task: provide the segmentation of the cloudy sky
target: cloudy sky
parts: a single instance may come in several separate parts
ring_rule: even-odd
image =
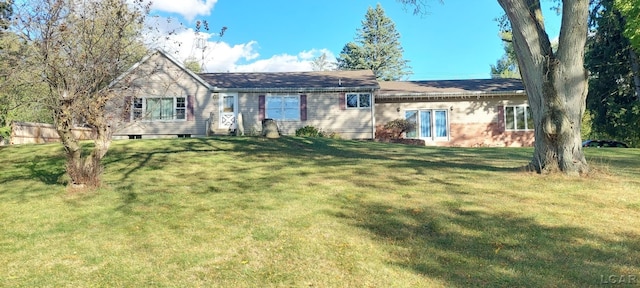
[[[311,71],[311,60],[325,52],[333,61],[345,44],[353,40],[368,8],[380,3],[388,16],[396,25],[396,29],[401,35],[400,41],[404,49],[404,56],[413,70],[410,80],[489,78],[490,66],[503,54],[502,45],[498,35],[498,27],[494,19],[502,14],[501,9],[495,0],[446,0],[443,5],[437,0],[427,0],[430,5],[428,15],[414,16],[410,8],[406,7],[394,0],[332,0],[314,1],[302,0],[154,0],[151,22],[161,30],[152,41],[154,46],[170,52],[179,60],[196,59],[204,62],[206,72],[258,72],[281,71]],[[557,16],[547,7],[544,12],[549,21],[548,28],[552,38],[557,36]],[[206,21],[209,29],[195,32],[196,21]],[[221,37],[222,27],[227,28]]]

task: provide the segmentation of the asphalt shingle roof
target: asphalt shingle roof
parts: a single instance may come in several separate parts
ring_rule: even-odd
[[[507,92],[524,91],[524,85],[520,79],[471,79],[469,80],[446,80],[424,81],[383,81],[379,82],[380,88],[378,95],[388,95],[425,94],[450,93],[466,93],[489,92]]]
[[[368,70],[358,70],[356,71],[325,71],[303,72],[276,72],[254,73],[202,73],[198,75],[212,86],[227,89],[235,89],[239,90],[246,89],[263,90],[274,89],[320,89],[353,88],[360,88],[377,89],[379,86],[372,71]]]

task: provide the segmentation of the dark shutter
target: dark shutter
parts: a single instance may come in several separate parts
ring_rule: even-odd
[[[302,121],[306,121],[307,119],[307,95],[300,95],[300,120]]]
[[[504,132],[505,130],[505,119],[504,106],[499,106],[497,107],[498,111],[498,128],[500,132]]]
[[[187,121],[194,121],[194,111],[195,97],[192,95],[188,95],[186,101],[187,99],[186,113],[187,113],[186,117]]]
[[[131,118],[132,101],[132,97],[130,96],[125,96],[124,99],[123,107],[122,111],[122,120],[125,122],[130,122]]]
[[[259,114],[259,121],[261,121],[265,119],[265,95],[259,95],[259,104],[258,102],[259,108],[258,106]]]
[[[345,110],[346,108],[346,94],[344,93],[339,93],[339,104],[340,110]]]

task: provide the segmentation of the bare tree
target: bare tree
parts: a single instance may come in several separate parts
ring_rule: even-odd
[[[122,101],[113,101],[117,95],[108,87],[110,83],[125,71],[146,52],[140,40],[144,21],[149,12],[150,4],[143,0],[128,1],[124,0],[26,0],[15,9],[15,31],[27,42],[32,44],[31,49],[23,61],[24,69],[34,69],[41,78],[32,80],[46,83],[48,90],[42,98],[54,113],[54,123],[59,134],[67,157],[66,171],[71,179],[70,185],[91,188],[99,186],[102,169],[101,160],[107,152],[111,143],[111,134],[118,118],[105,112],[108,102],[121,103],[125,109],[128,105]],[[93,128],[95,135],[94,144],[89,153],[83,152],[83,145],[71,130],[77,125],[83,125]]]

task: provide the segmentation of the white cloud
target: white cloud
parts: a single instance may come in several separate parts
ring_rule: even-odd
[[[209,16],[217,0],[179,0],[181,1],[173,0],[152,0],[152,9],[160,11],[179,14],[184,17],[188,21],[193,21],[196,16]]]
[[[155,28],[156,33],[148,33],[146,41],[153,48],[160,48],[168,52],[176,59],[183,62],[188,59],[194,59],[200,62],[204,59],[205,67],[205,72],[279,72],[312,71],[312,59],[326,53],[328,61],[335,62],[335,55],[327,49],[312,49],[300,52],[295,55],[284,53],[274,55],[266,59],[260,59],[258,42],[253,40],[239,44],[230,44],[221,40],[216,33],[197,33],[191,28],[186,28],[175,21],[166,21],[172,19],[162,18],[155,18],[149,25]]]

